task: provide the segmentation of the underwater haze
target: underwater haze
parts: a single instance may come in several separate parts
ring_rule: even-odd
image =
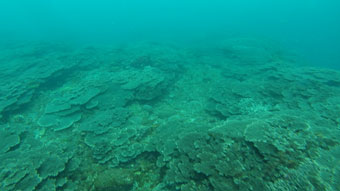
[[[283,1],[257,0],[195,0],[180,1],[160,0],[96,0],[0,0],[0,191],[7,191],[336,191],[340,189],[340,1],[335,0]]]
[[[34,1],[26,0],[3,0],[0,4],[0,28],[2,38],[9,39],[36,39],[87,42],[95,43],[138,40],[181,41],[205,40],[218,42],[220,38],[239,36],[246,36],[266,38],[281,43],[304,58],[309,62],[318,65],[339,67],[340,63],[340,2],[336,0],[311,0],[307,1],[281,0],[276,1],[264,0],[257,1],[247,0],[232,0],[228,1],[218,0],[209,1],[201,0],[174,1],[168,0],[159,1],[155,0],[138,1],[138,0],[117,1],[103,0],[94,1],[88,0],[58,0],[38,0]]]

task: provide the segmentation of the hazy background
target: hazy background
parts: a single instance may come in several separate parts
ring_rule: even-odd
[[[80,43],[106,43],[129,42],[149,40],[158,41],[172,41],[185,43],[198,42],[218,42],[224,38],[241,36],[271,39],[280,43],[292,51],[297,53],[313,64],[324,66],[340,67],[340,0],[334,0],[219,0],[110,0],[0,0],[0,41],[41,40]]]

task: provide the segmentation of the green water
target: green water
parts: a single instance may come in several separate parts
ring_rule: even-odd
[[[196,1],[97,1],[4,1],[0,5],[0,191],[194,191],[340,191],[340,56],[340,26],[339,3],[335,1],[283,2],[260,1],[256,3],[249,1]]]

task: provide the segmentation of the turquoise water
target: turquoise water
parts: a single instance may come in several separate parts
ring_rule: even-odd
[[[226,2],[221,0],[207,1],[120,1],[40,0],[34,1],[2,0],[0,6],[0,191],[62,191],[253,191],[340,191],[340,14],[338,1],[258,1],[234,0]]]

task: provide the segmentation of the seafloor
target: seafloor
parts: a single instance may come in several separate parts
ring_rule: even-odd
[[[2,45],[0,55],[0,191],[52,191],[56,190],[113,191],[302,191],[336,191],[340,189],[340,71],[309,67],[299,64],[294,55],[263,41],[251,39],[231,39],[209,47],[184,47],[171,44],[145,43],[104,46],[75,47],[61,44],[47,43],[15,43]]]

